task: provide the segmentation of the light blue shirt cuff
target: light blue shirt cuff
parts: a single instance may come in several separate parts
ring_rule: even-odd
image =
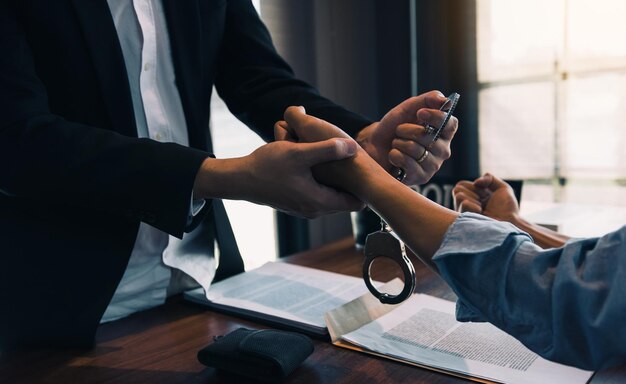
[[[531,236],[509,223],[494,220],[482,215],[468,212],[461,214],[450,227],[447,231],[441,246],[433,258],[435,262],[440,259],[457,256],[460,254],[467,254],[484,253],[489,252],[501,246],[510,235],[521,235],[526,236],[532,242]]]
[[[542,249],[532,242],[528,234],[509,224],[472,214],[462,214],[448,230],[441,247],[433,259],[442,277],[457,295],[457,318],[461,321],[477,321],[486,320],[516,338],[527,347],[547,359],[585,369],[596,369],[624,363],[626,356],[626,314],[624,296],[626,287],[626,226],[605,236],[569,242],[561,248]]]
[[[488,280],[496,278],[496,276],[489,276],[488,271],[480,271],[480,273],[469,271],[455,271],[454,261],[459,258],[474,257],[491,254],[499,248],[512,236],[520,236],[532,241],[530,236],[509,223],[494,220],[482,215],[471,213],[462,213],[449,228],[445,235],[441,246],[434,256],[433,261],[437,266],[443,279],[454,289],[458,297],[456,308],[456,316],[458,321],[467,322],[486,322],[490,314],[484,314],[476,307],[472,305],[465,299],[467,292],[461,292],[457,279],[459,274],[468,274],[474,276],[480,276]],[[468,297],[479,297],[484,296],[479,292],[472,292]],[[490,303],[485,303],[480,308],[488,308]]]

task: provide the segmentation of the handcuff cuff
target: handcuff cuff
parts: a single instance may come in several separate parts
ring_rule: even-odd
[[[404,244],[390,226],[379,215],[381,222],[381,229],[368,235],[366,239],[364,250],[363,278],[368,289],[382,304],[397,304],[402,302],[411,296],[415,289],[416,279],[414,266],[409,259],[406,253]],[[385,257],[390,259],[396,263],[401,269],[404,276],[404,287],[400,293],[396,295],[388,293],[380,292],[374,285],[370,273],[371,267],[375,259],[381,257]],[[426,133],[434,136],[429,146],[438,140],[444,128],[451,117],[460,97],[459,93],[452,93],[439,110],[447,112],[443,121],[437,128],[427,125],[426,128]],[[402,182],[406,175],[405,171],[401,168],[395,166],[390,173],[397,179]]]

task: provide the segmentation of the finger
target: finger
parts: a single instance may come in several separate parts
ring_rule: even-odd
[[[417,118],[419,123],[425,126],[429,125],[433,127],[441,127],[445,120],[448,113],[443,111],[432,109],[420,109],[417,114]],[[456,132],[458,128],[458,119],[451,115],[446,124],[442,129],[439,135],[440,138],[451,140]]]
[[[311,143],[298,143],[298,157],[306,166],[311,167],[318,164],[337,160],[341,160],[355,155],[357,151],[357,144],[354,140],[338,138],[335,138]]]
[[[439,91],[433,91],[407,99],[389,111],[383,119],[389,120],[390,126],[397,126],[400,124],[407,122],[416,122],[417,115],[417,111],[423,108],[433,108],[438,109],[446,102],[447,98]]]
[[[433,127],[438,127],[442,125],[446,117],[447,113],[443,111],[436,109],[423,108],[417,111],[417,121],[422,125],[429,125]]]
[[[282,120],[275,123],[274,128],[274,133],[275,141],[290,141],[292,142],[297,141],[297,138],[293,136],[289,129],[287,122]]]
[[[481,200],[481,197],[476,193],[474,188],[468,188],[464,186],[460,186],[458,185],[453,188],[453,193],[454,195],[458,194],[462,194],[468,198],[477,201],[477,202]]]
[[[429,150],[425,158],[422,159],[427,149],[418,144],[410,155],[397,148],[392,148],[389,154],[389,163],[405,170],[406,176],[404,181],[406,185],[423,184],[428,182],[431,177],[439,170],[445,159],[438,156]],[[412,142],[403,144],[412,147]],[[417,157],[414,153],[419,152]],[[418,164],[418,160],[422,160]]]
[[[420,144],[412,140],[409,140],[396,138],[392,142],[392,147],[402,152],[406,155],[416,160],[420,158],[425,152],[426,148]]]
[[[438,141],[433,141],[433,136],[426,133],[426,129],[423,125],[411,124],[400,124],[396,129],[396,137],[407,140],[412,140],[429,149],[433,154],[445,160],[451,157],[451,150],[450,143],[457,129],[458,123],[455,117],[454,121],[450,120],[442,132],[442,134]]]
[[[416,160],[400,151],[397,149],[393,148],[389,153],[388,159],[391,164],[404,170],[406,175],[403,182],[408,185],[413,185],[427,182],[430,178],[438,169],[437,165],[426,160],[419,164],[418,164]]]
[[[458,192],[453,195],[453,199],[455,206],[455,207],[459,207],[463,205],[464,204],[469,205],[473,205],[482,206],[480,201],[477,200],[473,198],[469,195],[464,192]]]
[[[410,140],[423,143],[424,144],[428,144],[428,136],[426,133],[425,127],[422,125],[408,123],[404,123],[397,126],[396,131],[396,137],[407,140]]]
[[[442,107],[448,101],[447,97],[437,90],[433,90],[423,94],[425,101],[425,107],[427,108],[438,109]]]
[[[476,188],[473,181],[466,180],[462,180],[462,181],[457,182],[455,186],[453,187],[452,192],[453,195],[461,191],[467,190],[473,192],[471,193],[476,193]]]
[[[495,191],[497,189],[505,187],[509,187],[507,183],[493,175],[489,173],[485,173],[485,174],[474,181],[475,187],[487,189],[491,191]]]
[[[449,141],[452,140],[458,130],[458,120],[455,116],[451,116],[448,122],[442,131],[440,135],[440,139]]]
[[[482,208],[479,203],[477,204],[471,201],[464,201],[457,205],[455,202],[455,207],[457,207],[457,211],[462,212],[471,212],[481,214],[482,212]]]
[[[352,139],[348,134],[332,124],[326,121],[310,115],[307,115],[304,107],[292,107],[287,108],[284,114],[284,118],[292,134],[300,140],[298,141],[320,141],[334,137],[339,137],[348,139]]]
[[[425,183],[440,169],[442,165],[451,155],[450,142],[446,141],[440,141],[433,143],[431,139],[428,145],[422,144],[423,139],[416,141],[397,138],[392,141],[392,150],[396,149],[402,154],[406,155],[406,157],[399,156],[390,156],[389,161],[393,164],[403,168],[409,176],[410,174],[410,169],[421,169],[425,172],[418,173],[427,176],[422,178],[418,177],[413,177],[417,183]],[[410,127],[406,125],[402,128],[402,132],[408,136],[416,136],[409,131],[416,129],[416,126]],[[403,162],[402,166],[394,164],[394,162]],[[426,158],[422,158],[426,153]],[[421,126],[418,130],[422,130]],[[421,160],[418,164],[417,160]]]
[[[488,200],[491,196],[491,192],[488,190],[483,188],[479,188],[474,185],[473,182],[467,181],[461,181],[454,187],[452,193],[454,195],[460,192],[465,192],[472,195],[471,196],[473,199],[482,204]]]
[[[316,125],[323,124],[328,124],[328,123],[312,116],[306,114],[306,109],[302,106],[290,106],[285,111],[284,118],[293,136],[300,138],[306,137],[306,133],[314,129]],[[316,140],[302,140],[305,141],[318,141]]]
[[[450,158],[452,154],[451,149],[451,141],[447,140],[441,140],[433,141],[432,136],[429,136],[428,144],[423,144],[434,156],[443,160],[446,160]]]
[[[448,100],[440,91],[436,90],[432,90],[423,94],[410,98],[401,103],[399,106],[403,107],[405,113],[412,114],[410,115],[415,116],[418,110],[424,108],[439,110]]]
[[[483,201],[491,195],[490,191],[485,188],[480,187],[475,184],[475,181],[463,180],[457,183],[453,189],[453,194],[462,191],[468,191],[472,193],[478,201]]]
[[[288,122],[289,122],[290,119],[297,118],[301,116],[305,116],[306,114],[306,109],[302,106],[290,106],[285,110],[284,115],[284,120]]]
[[[399,147],[398,148],[409,155],[417,153],[417,156],[412,156],[417,160],[424,152],[419,148],[426,148],[434,156],[443,160],[449,159],[451,155],[450,140],[439,140],[433,143],[433,136],[427,134],[425,128],[422,126],[414,124],[401,124],[396,130],[396,135],[398,139],[406,140],[410,140],[418,144],[418,147],[413,146],[413,151],[411,152],[408,147],[412,145],[405,142],[402,148],[406,149],[405,151]]]
[[[474,182],[467,180],[462,180],[458,182],[457,182],[453,190],[457,188],[458,187],[464,187],[470,189],[475,189]]]
[[[293,131],[293,135],[298,136],[298,132],[307,122],[309,116],[305,114],[307,113],[303,106],[290,106],[285,110],[284,115],[284,120],[289,128]]]

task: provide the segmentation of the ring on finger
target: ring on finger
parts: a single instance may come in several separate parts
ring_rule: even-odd
[[[421,155],[419,159],[417,159],[417,163],[420,164],[428,157],[429,153],[428,149],[425,149],[423,154]]]

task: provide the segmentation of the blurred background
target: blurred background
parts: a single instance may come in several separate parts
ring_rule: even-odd
[[[456,91],[462,95],[456,115],[461,123],[453,144],[453,155],[438,175],[454,179],[473,178],[487,171],[504,178],[523,180],[522,203],[563,203],[626,206],[626,47],[622,41],[626,34],[626,1],[620,0],[308,0],[256,0],[255,6],[272,34],[276,47],[292,66],[298,76],[317,86],[322,94],[351,109],[378,120],[387,110],[412,95],[438,88],[446,94]],[[350,215],[342,214],[311,220],[298,219],[275,213],[272,209],[244,202],[225,202],[248,270],[277,257],[318,246],[352,233]],[[212,129],[217,157],[245,156],[263,143],[233,117],[220,99],[214,96]]]

